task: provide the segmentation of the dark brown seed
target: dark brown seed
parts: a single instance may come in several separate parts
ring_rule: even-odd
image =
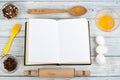
[[[17,66],[18,63],[17,62],[14,58],[10,57],[9,57],[2,63],[4,64],[4,68],[9,72],[15,70]]]
[[[11,4],[10,4],[6,6],[2,9],[3,15],[9,19],[16,17],[18,13],[18,9],[15,5]]]

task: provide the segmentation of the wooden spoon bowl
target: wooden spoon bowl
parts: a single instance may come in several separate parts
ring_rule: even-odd
[[[74,6],[73,8],[69,10],[69,14],[70,13],[75,16],[79,16],[84,15],[87,11],[87,9],[81,6]]]

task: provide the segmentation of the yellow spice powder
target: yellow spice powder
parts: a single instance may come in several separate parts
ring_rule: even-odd
[[[105,31],[109,31],[113,29],[114,27],[115,22],[112,16],[111,16],[107,14],[106,14],[102,16],[98,19],[98,25],[100,28],[101,29]]]

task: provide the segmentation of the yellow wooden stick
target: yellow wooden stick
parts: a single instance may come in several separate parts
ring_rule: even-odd
[[[15,24],[11,32],[12,32],[9,40],[4,49],[2,53],[3,56],[6,56],[10,48],[12,42],[14,38],[19,32],[21,29],[21,25],[19,24]]]

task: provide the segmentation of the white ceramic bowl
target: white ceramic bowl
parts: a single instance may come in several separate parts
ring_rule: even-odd
[[[18,5],[13,2],[10,2],[6,3],[2,6],[1,11],[1,13],[2,17],[8,19],[8,18],[4,16],[3,11],[2,11],[7,5],[12,4],[18,8],[18,12],[16,16],[12,18],[10,19],[12,19],[16,18],[19,14],[19,9]]]
[[[0,63],[1,63],[0,66],[1,70],[6,73],[10,73],[8,74],[13,73],[18,69],[19,63],[16,57],[12,55],[9,54],[1,58]],[[8,70],[4,68],[4,61],[9,57],[15,59],[15,60],[17,63],[17,64],[16,68],[12,71],[8,71]]]
[[[105,30],[103,30],[99,27],[98,23],[98,19],[102,16],[107,14],[113,17],[113,18],[115,22],[114,28],[113,28],[110,30],[108,30],[107,31],[113,31],[114,30],[118,27],[120,26],[120,16],[118,12],[113,9],[109,8],[104,8],[100,10],[99,10],[96,15],[95,18],[96,25],[97,25],[100,30],[105,31],[106,31],[107,30]]]

